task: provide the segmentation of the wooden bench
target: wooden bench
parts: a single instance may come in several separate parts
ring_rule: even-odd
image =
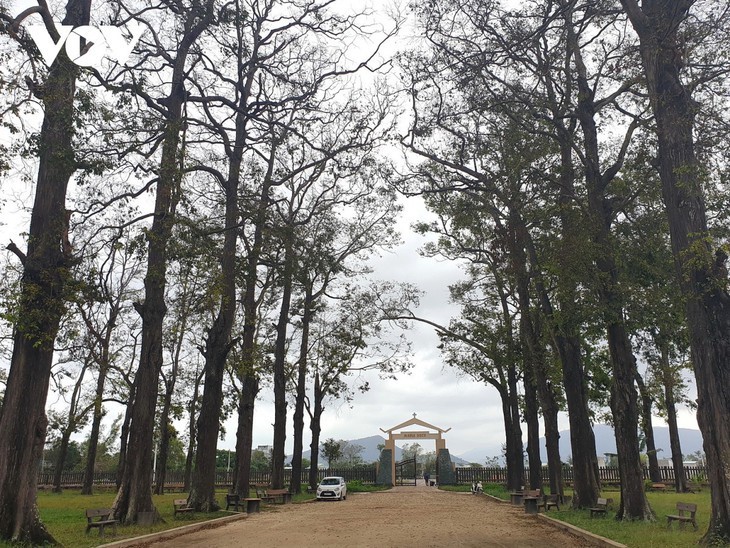
[[[288,489],[269,489],[266,493],[268,499],[272,502],[277,502],[283,504],[290,503],[292,500],[292,496]]]
[[[117,520],[112,518],[111,518],[113,510],[109,508],[103,509],[87,509],[86,514],[87,520],[86,533],[87,535],[92,528],[99,528],[99,536],[104,536],[104,530],[106,526],[112,526],[113,534],[116,535],[116,528]]]
[[[173,502],[173,509],[174,517],[177,517],[178,514],[193,513],[195,508],[188,506],[187,499],[175,499]]]
[[[608,499],[604,498],[598,498],[595,505],[596,506],[589,508],[591,517],[597,514],[600,515],[607,515],[608,505]]]
[[[228,511],[232,506],[234,509],[234,511],[238,512],[240,503],[240,495],[234,494],[228,493],[230,494],[226,494],[226,506],[225,510]]]
[[[525,490],[522,498],[524,505],[526,514],[538,514],[538,503],[541,499],[541,494],[540,490]]]
[[[546,513],[551,507],[560,510],[559,505],[559,495],[555,494],[549,495],[544,495],[543,500],[537,504],[538,510],[542,507]]]
[[[696,531],[698,528],[696,521],[696,515],[697,505],[695,504],[678,502],[676,506],[678,514],[676,515],[667,515],[667,528],[671,528],[672,521],[678,521],[680,525],[681,530],[687,522],[691,523]],[[689,515],[685,514],[689,512]]]
[[[652,483],[650,489],[652,491],[658,491],[662,492],[666,491],[666,485],[663,483]]]

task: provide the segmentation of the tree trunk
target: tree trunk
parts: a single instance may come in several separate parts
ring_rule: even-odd
[[[674,376],[671,370],[668,351],[665,345],[662,345],[660,349],[661,355],[661,364],[663,379],[665,402],[670,441],[671,456],[674,470],[675,486],[676,493],[688,492],[687,480],[683,461],[683,457],[678,429],[674,390]]]
[[[575,63],[577,90],[577,115],[583,134],[583,158],[588,198],[589,226],[593,228],[591,238],[596,247],[594,262],[599,273],[597,290],[607,337],[612,371],[612,384],[611,403],[619,464],[621,492],[621,502],[618,514],[619,519],[654,521],[654,516],[645,494],[637,431],[639,421],[636,391],[633,384],[636,374],[636,364],[625,325],[623,300],[618,285],[619,266],[614,258],[617,252],[610,230],[613,219],[612,208],[606,194],[608,186],[620,166],[620,158],[613,167],[617,170],[601,174],[601,166],[594,94],[594,89],[588,79],[587,72],[573,22],[572,12],[570,8],[564,13],[569,48]]]
[[[310,489],[316,489],[319,481],[318,474],[319,454],[319,450],[321,430],[321,418],[323,411],[323,396],[320,383],[319,375],[315,374],[314,387],[313,409],[310,413],[310,429],[311,433],[310,454],[310,460],[309,485]]]
[[[557,494],[562,497],[564,489],[559,443],[558,413],[559,409],[554,388],[548,374],[544,347],[542,342],[540,316],[538,312],[533,310],[530,295],[530,275],[528,269],[528,254],[526,249],[534,250],[529,232],[520,214],[510,207],[510,224],[513,230],[513,253],[520,317],[520,328],[525,356],[524,360],[536,387],[538,400],[543,413],[545,431],[549,481],[551,494]],[[538,275],[535,281],[539,294],[544,288]]]
[[[242,497],[247,497],[249,493],[251,460],[253,433],[253,425],[255,402],[259,389],[259,381],[254,372],[244,377],[242,388],[242,394],[239,406],[239,421],[237,434],[236,455],[236,468],[234,480],[234,491]]]
[[[291,463],[292,473],[290,487],[290,492],[301,493],[302,458],[304,423],[304,411],[306,392],[307,358],[309,350],[309,335],[311,320],[313,315],[312,306],[312,287],[308,285],[305,289],[301,329],[301,340],[297,375],[297,385],[293,423],[294,427],[293,438],[293,451]]]
[[[600,486],[594,434],[591,426],[580,347],[580,340],[577,334],[577,327],[573,321],[569,311],[574,307],[574,301],[570,299],[575,293],[573,284],[568,280],[563,282],[567,287],[561,298],[562,323],[558,323],[555,317],[551,301],[543,282],[539,279],[536,284],[542,311],[550,323],[552,340],[561,362],[563,383],[568,410],[573,464],[573,508],[583,508],[592,506],[600,495]],[[551,425],[555,432],[549,439],[546,424],[546,439],[553,440],[553,450],[559,459],[557,415],[557,405],[550,406]],[[536,251],[530,239],[526,241],[531,265],[540,271]],[[563,231],[570,239],[572,223],[568,215],[564,215],[564,226]],[[564,161],[569,149],[562,148]],[[565,244],[570,245],[568,240]]]
[[[92,424],[87,451],[83,482],[81,492],[82,495],[93,495],[93,483],[98,445],[99,438],[103,413],[102,401],[107,373],[107,368],[100,365],[98,373],[97,383],[94,402]]]
[[[574,485],[573,508],[583,508],[593,506],[600,494],[600,486],[596,454],[595,439],[590,420],[580,348],[580,341],[577,336],[565,336],[557,334],[554,339],[563,365],[563,382],[568,407],[573,465]]]
[[[545,433],[549,480],[551,494],[559,495],[561,499],[564,495],[564,490],[563,469],[560,455],[559,442],[560,436],[558,422],[558,414],[559,408],[553,392],[549,388],[548,404],[543,407],[543,414]]]
[[[72,432],[71,427],[67,426],[64,430],[62,436],[59,446],[57,459],[55,464],[53,486],[53,493],[61,493],[62,489],[61,484],[63,468],[64,468],[67,455],[70,437]]]
[[[637,425],[639,425],[636,392],[633,381],[636,376],[636,368],[627,333],[622,323],[608,325],[608,341],[614,375],[611,392],[611,405],[614,422],[621,483],[621,500],[617,519],[654,521],[654,516],[645,494],[643,471],[639,455]]]
[[[519,413],[515,413],[516,409],[516,375],[510,373],[511,377],[506,386],[502,386],[498,381],[492,379],[488,381],[497,389],[500,395],[505,433],[505,440],[507,475],[507,489],[513,491],[522,489],[524,482],[524,462],[522,436],[519,418]],[[510,388],[514,377],[514,391]]]
[[[120,488],[114,503],[114,517],[124,524],[136,523],[138,512],[156,512],[152,499],[151,485],[152,477],[154,419],[158,388],[158,381],[162,365],[162,342],[163,323],[166,312],[165,295],[167,264],[167,244],[171,235],[181,176],[179,161],[180,133],[183,127],[182,105],[185,99],[184,79],[185,53],[179,53],[175,65],[171,94],[167,97],[168,112],[154,209],[155,215],[147,235],[148,247],[147,272],[144,280],[145,299],[143,304],[135,303],[135,307],[142,318],[142,338],[139,365],[135,376],[136,392],[132,407],[128,444]]]
[[[686,62],[678,52],[684,51],[680,30],[693,2],[686,0],[674,3],[654,2],[638,4],[635,0],[621,0],[640,39],[640,48],[651,106],[655,118],[658,141],[658,160],[664,202],[668,216],[673,255],[684,297],[691,352],[698,392],[698,422],[702,432],[712,499],[712,515],[703,542],[710,544],[716,539],[730,539],[730,431],[717,425],[726,425],[730,420],[730,393],[725,389],[730,383],[730,299],[727,289],[726,255],[719,250],[713,258],[704,202],[702,167],[695,154],[693,136],[696,105],[680,74]]]
[[[121,485],[125,467],[126,465],[127,449],[129,437],[129,429],[131,422],[133,404],[136,392],[136,378],[130,388],[129,400],[125,409],[125,414],[120,433],[120,447],[118,464],[117,468],[116,489],[119,490]]]
[[[223,401],[223,385],[226,361],[233,344],[231,340],[236,310],[236,273],[238,265],[236,250],[238,239],[239,207],[238,196],[243,152],[247,142],[248,105],[252,85],[258,66],[259,31],[261,22],[256,25],[253,50],[248,61],[248,71],[238,83],[241,92],[235,122],[236,133],[233,146],[230,151],[228,176],[225,182],[225,231],[223,248],[220,259],[221,296],[218,315],[209,330],[205,354],[206,358],[204,392],[197,431],[198,439],[192,487],[188,502],[198,510],[212,511],[218,509],[215,497],[215,468],[217,441],[220,426],[220,412]],[[263,184],[263,208],[268,204],[268,183]],[[249,261],[258,264],[258,252]],[[242,48],[238,53],[242,59],[245,53]],[[258,234],[260,248],[262,234],[259,229]]]
[[[290,313],[294,257],[293,256],[293,226],[289,225],[285,229],[285,252],[283,274],[283,287],[279,318],[277,324],[277,335],[275,344],[274,367],[274,405],[275,409],[271,485],[275,489],[280,489],[284,487],[284,470],[287,408],[286,393],[286,373],[285,369],[287,334]]]
[[[53,357],[53,346],[65,308],[66,287],[71,258],[68,236],[69,217],[65,205],[68,182],[76,169],[73,146],[74,126],[74,100],[78,67],[68,59],[65,51],[60,51],[43,84],[37,89],[44,108],[44,117],[38,142],[39,166],[26,255],[22,258],[23,270],[18,314],[15,323],[13,350],[0,419],[0,539],[34,544],[55,543],[41,522],[36,505],[36,482],[48,424],[45,409]],[[64,25],[79,26],[88,24],[91,6],[90,0],[68,0]]]
[[[88,360],[82,368],[77,379],[71,396],[67,418],[67,423],[63,431],[56,464],[54,472],[53,492],[58,493],[62,492],[61,482],[63,469],[65,465],[68,449],[70,437],[77,429],[78,420],[81,418],[78,413],[78,406],[81,393],[81,389],[84,383],[84,377],[89,364]]]
[[[188,430],[188,434],[189,442],[186,457],[183,492],[189,492],[192,479],[192,469],[195,450],[196,430],[196,414],[197,402],[199,394],[200,383],[202,379],[202,373],[196,376],[192,397],[188,409],[189,413]]]
[[[164,493],[164,487],[166,479],[167,463],[168,459],[172,425],[170,419],[170,415],[174,385],[174,376],[165,383],[165,392],[160,425],[160,446],[157,461],[154,493],[160,495]]]
[[[217,319],[221,317],[220,313],[214,324],[208,332],[205,354],[206,360],[203,398],[196,429],[197,439],[191,488],[188,503],[199,511],[211,512],[220,509],[215,497],[216,451],[220,428],[220,412],[223,400],[223,384],[226,360],[230,349],[230,331]],[[231,275],[229,279],[234,280],[235,276]],[[235,299],[232,304],[235,311]]]
[[[234,475],[235,492],[243,497],[247,497],[249,492],[251,455],[253,435],[253,421],[255,402],[259,389],[259,380],[256,368],[256,338],[257,306],[256,297],[259,263],[264,240],[264,230],[270,199],[269,193],[274,166],[275,148],[272,144],[272,150],[268,161],[267,172],[260,193],[254,220],[254,235],[246,261],[246,274],[242,302],[244,311],[242,340],[241,344],[242,360],[241,370],[239,374],[242,388],[239,404],[239,419],[237,431],[236,456],[236,467]]]
[[[653,404],[652,399],[640,374],[637,371],[636,380],[641,400],[641,428],[644,433],[647,454],[649,465],[649,473],[651,481],[657,483],[662,481],[661,473],[659,468],[657,450],[655,442],[652,423],[651,419],[652,415],[652,408]]]
[[[525,404],[524,419],[527,426],[528,436],[527,450],[529,469],[529,478],[530,489],[537,490],[542,488],[542,464],[540,454],[538,405],[534,378],[527,370],[531,367],[526,365],[526,371],[524,375],[524,398]]]

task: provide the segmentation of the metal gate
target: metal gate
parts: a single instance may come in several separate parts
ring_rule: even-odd
[[[403,460],[395,464],[396,473],[395,484],[398,485],[409,485],[416,486],[417,483],[416,478],[416,457]]]

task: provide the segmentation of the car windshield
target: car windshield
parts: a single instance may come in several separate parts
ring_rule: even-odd
[[[341,483],[340,482],[339,478],[326,478],[322,480],[321,485],[338,485]]]

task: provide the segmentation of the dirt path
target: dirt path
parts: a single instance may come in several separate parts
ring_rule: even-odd
[[[384,492],[349,495],[346,501],[331,501],[277,506],[273,511],[265,511],[216,529],[197,532],[153,545],[173,548],[200,547],[213,548],[270,546],[295,547],[353,546],[416,547],[506,547],[535,548],[592,546],[585,541],[539,522],[532,516],[526,516],[521,508],[495,502],[484,496],[474,496],[469,493],[453,493],[420,487],[399,487]]]

